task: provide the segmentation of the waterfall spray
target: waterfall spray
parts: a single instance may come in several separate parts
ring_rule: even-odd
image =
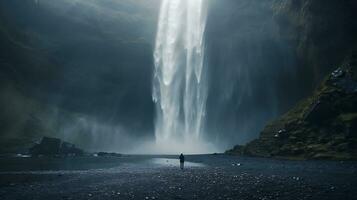
[[[207,86],[204,65],[204,37],[206,22],[206,10],[203,4],[204,0],[163,0],[160,13],[154,54],[155,68],[153,84],[153,100],[156,105],[155,135],[157,144],[161,146],[166,144],[170,149],[175,148],[175,144],[185,144],[185,148],[189,148],[189,151],[196,151],[192,149],[197,147],[199,142],[202,138],[202,134],[205,116],[205,112],[207,95]]]

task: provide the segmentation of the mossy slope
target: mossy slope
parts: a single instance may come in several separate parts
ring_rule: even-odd
[[[337,69],[329,75],[317,89],[312,96],[300,102],[288,112],[276,120],[268,124],[261,133],[260,137],[244,146],[237,146],[226,152],[232,154],[238,154],[268,157],[281,157],[297,159],[318,159],[357,160],[357,60],[356,56],[351,56]]]

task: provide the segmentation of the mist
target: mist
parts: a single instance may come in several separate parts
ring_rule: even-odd
[[[7,138],[26,137],[36,141],[43,135],[58,137],[90,151],[110,151],[126,153],[156,153],[163,154],[183,152],[188,153],[205,153],[222,152],[236,144],[244,144],[258,137],[259,133],[268,122],[284,112],[312,90],[309,79],[301,86],[304,76],[297,73],[297,59],[291,43],[281,37],[270,0],[262,2],[257,0],[211,0],[201,2],[207,10],[202,37],[204,41],[202,62],[202,72],[205,77],[203,99],[199,104],[192,104],[190,108],[181,108],[182,102],[175,102],[177,110],[187,109],[193,112],[185,121],[194,121],[201,115],[199,125],[186,126],[181,124],[178,131],[186,130],[185,134],[196,134],[195,140],[186,136],[186,142],[177,142],[177,138],[157,143],[158,129],[164,133],[175,132],[171,127],[157,128],[180,118],[172,118],[156,123],[160,112],[153,97],[153,87],[155,68],[154,54],[158,28],[161,0],[53,0],[21,1],[1,2],[3,20],[2,24],[14,23],[14,27],[9,28],[10,37],[18,37],[21,45],[26,47],[23,53],[27,58],[36,57],[31,61],[25,60],[18,64],[16,71],[6,67],[1,70],[7,80],[5,83],[22,85],[11,90],[14,99],[27,99],[33,103],[28,105],[27,100],[19,103],[28,109],[8,111],[16,116],[11,119],[14,126],[24,127],[25,122],[32,121],[38,128],[31,133],[24,133],[23,129],[6,128],[2,136]],[[200,91],[199,86],[189,85],[191,96],[196,95],[195,91]],[[16,35],[19,31],[26,31],[24,38]],[[21,123],[18,116],[24,116]],[[193,110],[203,106],[201,110]],[[174,98],[181,99],[180,95]]]

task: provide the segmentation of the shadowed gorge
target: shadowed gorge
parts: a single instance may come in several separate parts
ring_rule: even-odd
[[[353,11],[356,5],[353,1],[340,2],[331,0],[326,3],[318,1],[260,1],[256,0],[190,1],[130,0],[82,1],[47,1],[15,0],[1,2],[0,30],[1,44],[1,151],[5,153],[23,152],[44,136],[57,137],[90,151],[109,151],[129,153],[171,153],[179,151],[196,152],[223,152],[237,144],[243,145],[257,138],[266,124],[293,108],[296,103],[310,95],[325,77],[339,66],[345,58],[353,54],[356,44],[356,24]]]
[[[44,135],[60,137],[73,142],[84,148],[91,149],[123,150],[128,148],[126,140],[134,142],[136,137],[152,137],[153,127],[152,123],[153,109],[151,97],[151,75],[153,67],[152,50],[152,45],[155,34],[156,13],[159,9],[153,4],[127,1],[98,3],[97,1],[63,1],[59,2],[45,1],[36,4],[32,1],[5,1],[1,3],[3,46],[1,44],[3,65],[1,71],[5,88],[3,107],[7,108],[13,116],[12,120],[7,113],[3,118],[11,121],[4,128],[2,132],[12,139],[20,135],[33,140]],[[27,133],[23,132],[24,124],[37,127],[29,130],[34,133]],[[151,18],[139,14],[135,17],[135,13],[146,12],[151,13]],[[133,130],[134,138],[128,133],[128,129]],[[7,106],[8,102],[13,102],[16,106]],[[148,27],[143,32],[141,27]],[[37,106],[31,106],[28,101]]]
[[[297,199],[318,200],[355,200],[357,194],[357,0],[0,0],[0,200],[7,200],[74,200],[126,199],[131,200],[281,200]]]

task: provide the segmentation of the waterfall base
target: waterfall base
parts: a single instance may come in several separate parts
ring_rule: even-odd
[[[195,141],[193,140],[189,141],[163,140],[152,140],[146,142],[139,145],[139,147],[134,149],[130,151],[130,154],[142,154],[165,155],[176,155],[181,153],[188,154],[209,154],[213,153],[222,152],[216,146],[211,143],[200,140]]]

